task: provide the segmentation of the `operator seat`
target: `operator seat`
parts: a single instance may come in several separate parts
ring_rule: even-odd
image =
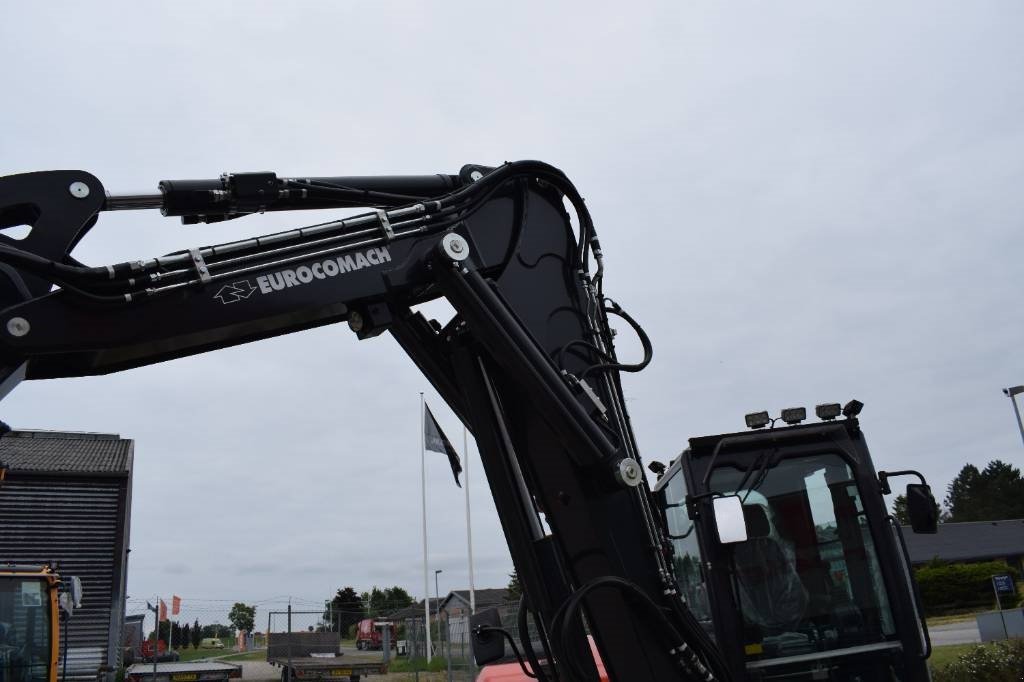
[[[759,626],[768,634],[795,630],[803,620],[808,602],[808,595],[800,579],[791,547],[772,534],[772,528],[766,508],[755,503],[743,507],[748,533],[748,540],[734,546],[733,562],[741,611],[747,623]]]

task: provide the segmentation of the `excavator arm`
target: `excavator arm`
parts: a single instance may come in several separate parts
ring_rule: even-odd
[[[676,592],[665,529],[646,481],[624,403],[618,373],[642,369],[650,358],[650,344],[639,324],[603,294],[601,249],[583,199],[565,175],[547,164],[525,160],[491,168],[467,165],[459,174],[415,177],[280,178],[271,173],[228,174],[216,180],[164,181],[153,195],[109,195],[95,177],[80,171],[41,172],[0,178],[0,227],[29,224],[32,231],[21,242],[0,234],[0,362],[5,393],[22,380],[104,374],[346,320],[360,339],[389,331],[475,436],[506,538],[525,593],[524,607],[541,627],[544,652],[525,652],[540,680],[595,680],[583,616],[612,680],[726,680],[728,675],[715,650]],[[157,208],[188,223],[215,222],[258,212],[356,206],[373,208],[361,215],[250,239],[190,249],[148,260],[93,267],[78,263],[69,253],[103,211]],[[645,349],[645,361],[631,366],[616,359],[608,315],[619,315],[639,333]],[[449,301],[457,314],[445,324],[426,319],[412,307],[440,297]],[[577,231],[566,206],[575,209]]]

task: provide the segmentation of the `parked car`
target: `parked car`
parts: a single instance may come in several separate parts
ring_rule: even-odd
[[[223,649],[224,645],[222,641],[218,638],[203,638],[200,643],[199,648],[206,649]]]

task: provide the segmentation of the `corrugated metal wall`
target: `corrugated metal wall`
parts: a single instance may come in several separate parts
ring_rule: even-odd
[[[47,476],[36,477],[10,475],[0,486],[0,558],[5,561],[28,564],[41,564],[57,560],[61,575],[80,577],[83,588],[82,606],[74,614],[68,625],[68,679],[96,679],[104,668],[118,668],[118,644],[123,620],[124,546],[122,531],[127,520],[127,478],[83,478],[71,474],[59,477]]]

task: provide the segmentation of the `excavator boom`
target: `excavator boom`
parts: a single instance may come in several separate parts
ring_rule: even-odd
[[[0,236],[0,354],[4,393],[22,380],[104,374],[343,321],[363,340],[388,330],[474,434],[508,544],[525,593],[524,607],[541,627],[545,652],[525,652],[540,680],[595,679],[596,671],[583,624],[583,615],[611,680],[728,680],[726,666],[677,593],[663,519],[654,506],[625,407],[618,373],[642,369],[650,359],[651,346],[639,324],[603,292],[603,264],[597,235],[581,196],[564,174],[547,164],[524,160],[492,168],[468,165],[455,175],[384,178],[280,178],[272,173],[233,174],[214,180],[164,181],[157,195],[109,195],[96,178],[82,171],[53,171],[0,178],[0,227],[27,224],[33,229],[23,241]],[[77,263],[70,252],[105,210],[157,208],[188,223],[215,222],[264,211],[369,206],[369,213],[235,242],[189,248],[158,258],[96,267]],[[608,316],[622,317],[641,337],[646,359],[633,365],[617,360]],[[456,315],[445,323],[425,319],[413,306],[441,297],[451,303]],[[481,641],[498,635],[482,623],[476,631]]]

